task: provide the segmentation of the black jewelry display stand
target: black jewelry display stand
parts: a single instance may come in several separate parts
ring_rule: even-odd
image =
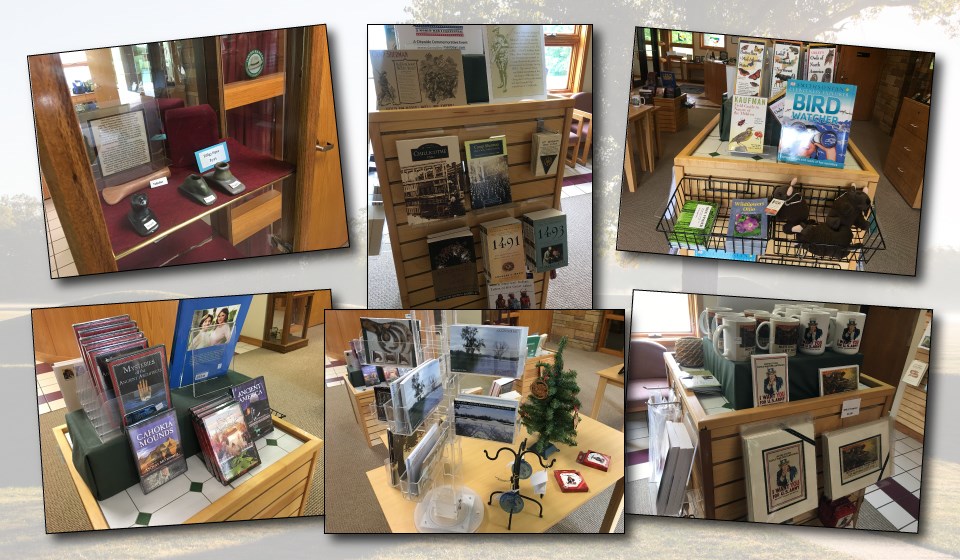
[[[538,505],[539,509],[538,517],[542,518],[543,507],[541,503],[537,500],[519,493],[519,486],[521,478],[529,478],[530,472],[525,476],[521,476],[521,465],[525,463],[522,457],[527,454],[532,454],[536,456],[541,467],[545,469],[552,467],[556,460],[554,458],[549,464],[545,464],[542,457],[531,449],[526,449],[527,441],[525,438],[517,451],[507,447],[503,447],[498,450],[495,455],[491,457],[486,449],[484,453],[488,460],[495,461],[504,450],[513,454],[515,458],[511,474],[511,490],[508,492],[514,494],[524,500],[528,500]],[[495,491],[489,496],[488,505],[492,505],[493,498],[498,494],[504,494],[509,493],[506,491]],[[513,507],[509,511],[508,525],[506,529],[510,530],[512,523],[512,517],[515,512]]]

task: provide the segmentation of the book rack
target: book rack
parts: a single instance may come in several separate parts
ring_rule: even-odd
[[[880,250],[885,250],[885,243],[880,229],[875,205],[871,204],[871,210],[867,218],[870,226],[866,231],[853,228],[852,248],[826,244],[799,244],[794,234],[783,233],[782,223],[774,217],[768,217],[766,231],[761,238],[740,238],[729,236],[728,231],[732,201],[736,199],[766,198],[771,199],[776,188],[790,183],[780,183],[688,176],[680,178],[657,225],[657,230],[664,234],[668,244],[681,250],[693,251],[708,250],[727,251],[732,248],[734,253],[748,253],[751,247],[762,248],[758,261],[821,268],[858,268],[865,264]],[[688,200],[718,203],[717,218],[710,233],[689,233],[676,229],[681,210]],[[809,218],[821,223],[825,222],[834,199],[845,186],[840,184],[832,188],[824,186],[810,186],[796,183],[810,209]],[[810,253],[811,246],[819,252],[840,254],[849,250],[845,256],[823,256]]]
[[[693,504],[695,510],[701,511],[705,519],[747,520],[747,499],[744,475],[743,442],[740,436],[740,427],[745,424],[762,421],[771,421],[799,414],[808,414],[813,418],[817,443],[818,492],[822,491],[824,483],[821,455],[822,451],[820,437],[824,432],[857,425],[888,416],[894,399],[895,388],[860,372],[860,382],[868,388],[831,395],[756,408],[709,414],[705,412],[694,392],[685,389],[680,379],[682,372],[672,353],[664,353],[664,360],[668,376],[681,405],[699,440],[688,495],[692,492],[701,503]],[[841,419],[840,415],[844,400],[861,398],[859,415]],[[788,523],[805,525],[817,522],[817,513],[815,509],[792,518]],[[862,491],[850,496],[851,501],[862,500]]]
[[[531,135],[539,130],[555,131],[561,134],[561,155],[566,154],[574,104],[572,99],[559,98],[537,101],[374,112],[369,113],[369,135],[373,149],[403,308],[488,308],[484,267],[479,240],[479,224],[506,217],[518,218],[525,213],[552,208],[559,209],[563,174],[563,165],[553,176],[535,177],[530,169]],[[396,144],[398,140],[444,136],[458,136],[461,148],[461,159],[465,160],[462,142],[492,137],[498,135],[506,135],[512,203],[475,211],[471,210],[464,216],[426,225],[412,226],[407,222]],[[426,238],[430,234],[451,230],[469,226],[475,237],[479,294],[436,301]],[[549,273],[534,273],[535,308],[544,308],[549,285]]]

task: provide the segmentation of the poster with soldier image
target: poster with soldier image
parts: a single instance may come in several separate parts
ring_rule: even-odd
[[[440,50],[370,50],[370,58],[376,97],[376,108],[381,110],[457,106],[466,104],[465,84],[461,51],[453,49]]]

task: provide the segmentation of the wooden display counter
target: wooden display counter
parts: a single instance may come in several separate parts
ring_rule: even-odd
[[[893,387],[860,372],[860,382],[868,388],[838,394],[757,408],[707,414],[694,392],[685,389],[680,381],[682,371],[671,353],[664,353],[665,365],[670,382],[679,398],[683,411],[699,439],[696,452],[689,491],[698,498],[692,510],[705,519],[746,520],[748,510],[744,476],[743,443],[739,434],[742,425],[762,421],[773,421],[797,414],[808,414],[813,418],[817,442],[818,488],[822,490],[823,482],[820,435],[831,430],[857,425],[889,415],[895,392]],[[860,414],[848,418],[840,419],[843,401],[860,398]],[[791,519],[790,524],[815,524],[816,509]],[[849,496],[852,501],[862,498],[862,491]]]

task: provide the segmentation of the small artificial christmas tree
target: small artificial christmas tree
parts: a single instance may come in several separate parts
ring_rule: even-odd
[[[563,353],[567,340],[565,336],[560,342],[552,365],[545,363],[537,363],[537,369],[542,372],[540,378],[533,382],[529,396],[519,411],[522,422],[532,434],[538,434],[539,440],[530,447],[541,456],[545,456],[543,452],[553,444],[560,443],[572,446],[576,444],[576,423],[580,402],[577,396],[580,390],[576,380],[576,371],[564,371]]]

